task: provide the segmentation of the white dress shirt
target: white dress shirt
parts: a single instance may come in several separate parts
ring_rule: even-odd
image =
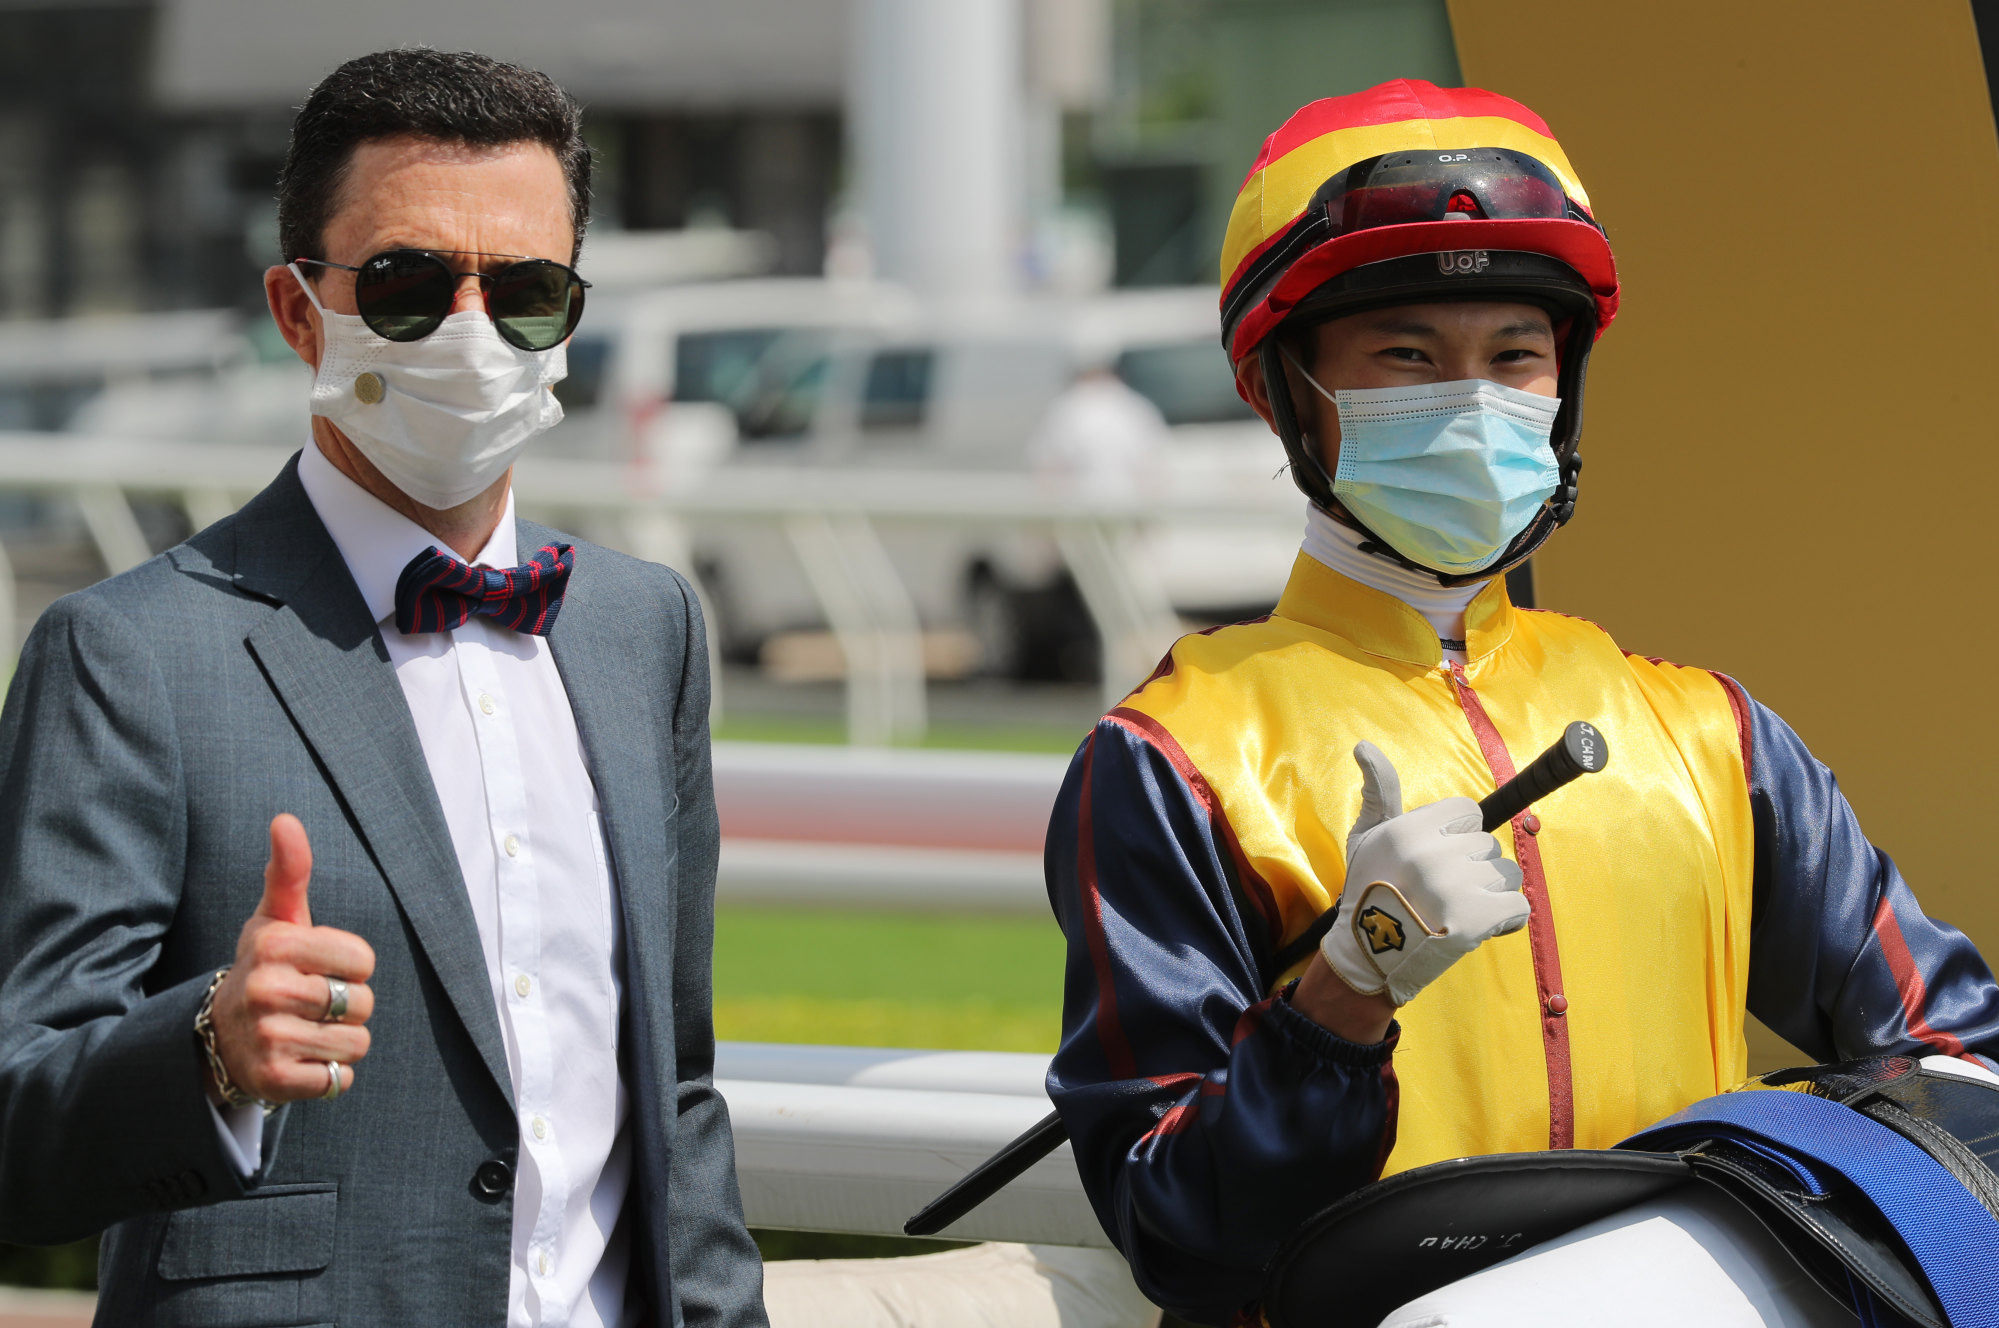
[[[519,1123],[508,1328],[618,1328],[624,1318],[628,1252],[618,1222],[630,1181],[628,1102],[618,1063],[623,971],[618,902],[595,791],[565,687],[544,640],[474,617],[455,631],[404,636],[395,627],[394,587],[405,565],[438,540],[348,479],[309,442],[299,463],[300,480],[374,617],[407,701],[471,900],[505,1044]],[[471,563],[503,568],[518,564],[512,495],[497,530]],[[228,1114],[239,1163],[257,1164],[256,1107]]]

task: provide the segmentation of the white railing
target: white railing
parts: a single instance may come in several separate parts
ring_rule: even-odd
[[[537,514],[615,519],[630,552],[690,568],[684,522],[691,518],[760,522],[784,530],[810,571],[823,608],[847,650],[849,731],[877,742],[908,735],[921,718],[923,680],[906,596],[873,534],[877,522],[976,524],[1038,529],[1055,536],[1106,643],[1107,673],[1128,680],[1143,674],[1178,629],[1149,570],[1130,553],[1131,535],[1144,520],[1268,514],[1267,508],[1097,506],[1038,493],[1024,477],[783,471],[720,477],[692,492],[651,492],[624,467],[556,460],[522,463],[516,483],[522,507]],[[899,1235],[904,1219],[1046,1114],[1045,1056],[723,1044],[715,1077],[734,1119],[743,1199],[752,1223],[801,1229]],[[717,761],[721,799],[855,830],[858,806],[890,804],[935,833],[930,841],[840,844],[806,838],[736,838],[725,852],[723,896],[778,898],[816,877],[821,900],[894,903],[927,897],[932,906],[1044,909],[1033,846],[1063,766],[1060,758],[746,749],[724,744]],[[227,514],[268,483],[286,460],[275,449],[0,432],[0,489],[72,497],[104,564],[116,574],[151,554],[128,498],[158,494],[178,503],[198,528]],[[1085,1200],[1066,1144],[943,1235],[1099,1247],[1107,1244]],[[0,549],[0,634],[13,623],[13,572]]]
[[[873,746],[919,738],[925,728],[926,700],[920,636],[913,603],[876,533],[885,525],[1030,530],[1052,537],[1104,642],[1105,697],[1112,703],[1149,670],[1181,629],[1157,574],[1140,552],[1138,533],[1151,523],[1296,523],[1295,501],[1274,489],[1268,497],[1110,502],[1046,493],[1026,474],[765,467],[717,470],[691,488],[666,488],[644,469],[585,459],[530,458],[517,467],[516,491],[522,511],[563,524],[581,516],[595,529],[611,528],[626,551],[694,574],[688,521],[741,523],[769,528],[790,546],[844,655],[849,740]],[[106,567],[115,574],[141,562],[151,551],[126,499],[135,494],[161,495],[179,504],[197,529],[225,515],[269,482],[286,460],[276,448],[0,431],[0,489],[71,496]],[[0,634],[11,635],[13,575],[0,553]],[[0,636],[0,655],[15,645]]]
[[[715,1081],[730,1108],[745,1215],[753,1226],[900,1236],[905,1220],[1051,1110],[1043,1085],[1048,1057],[1000,1052],[931,1052],[724,1042],[718,1049]],[[1080,1184],[1070,1148],[1065,1143],[985,1203],[940,1233],[945,1238],[1109,1247]]]
[[[924,912],[1016,913],[1047,918],[1049,907],[1043,876],[1042,843],[1069,760],[1057,755],[716,742],[713,777],[723,834],[717,892],[720,903],[879,908]]]

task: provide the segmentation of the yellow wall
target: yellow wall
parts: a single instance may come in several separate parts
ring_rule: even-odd
[[[1583,178],[1620,261],[1625,303],[1591,365],[1579,515],[1536,562],[1540,603],[1601,621],[1627,649],[1727,671],[1789,721],[1839,777],[1873,839],[1900,862],[1928,911],[1966,929],[1994,962],[1999,955],[1999,371],[1999,152],[1972,17],[1964,0],[1673,0],[1451,0],[1450,9],[1465,82],[1522,99],[1548,121]]]

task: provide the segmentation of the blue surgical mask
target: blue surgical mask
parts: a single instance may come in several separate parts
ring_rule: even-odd
[[[1332,492],[1366,526],[1409,560],[1447,575],[1469,575],[1489,567],[1533,519],[1560,484],[1559,468],[1550,441],[1560,401],[1477,379],[1398,388],[1328,391],[1293,359],[1292,364],[1337,407],[1342,442]]]

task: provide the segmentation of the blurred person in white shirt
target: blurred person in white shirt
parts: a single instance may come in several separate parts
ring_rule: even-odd
[[[1113,503],[1129,503],[1157,495],[1163,487],[1163,466],[1169,426],[1157,406],[1118,377],[1108,357],[1090,359],[1070,386],[1054,399],[1029,442],[1027,455],[1035,473],[1047,488],[1082,498]]]

